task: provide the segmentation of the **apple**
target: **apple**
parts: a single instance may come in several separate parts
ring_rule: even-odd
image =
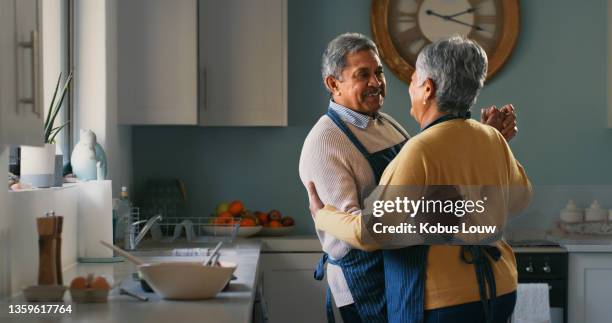
[[[277,210],[272,210],[268,213],[270,221],[280,221],[282,217],[282,214]]]
[[[286,216],[282,218],[281,222],[283,226],[293,226],[295,222],[294,219],[288,216]]]
[[[218,215],[222,213],[227,212],[229,208],[229,204],[224,202],[220,203],[219,203],[216,208],[216,215]]]

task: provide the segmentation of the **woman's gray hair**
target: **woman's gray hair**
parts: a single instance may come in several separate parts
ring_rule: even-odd
[[[465,116],[475,102],[480,90],[483,86],[486,78],[488,61],[486,53],[475,41],[459,36],[455,36],[437,41],[426,46],[418,56],[416,64],[416,75],[419,86],[428,78],[433,81],[435,88],[435,98],[440,112],[446,112],[458,116]]]
[[[322,62],[321,69],[323,81],[330,75],[339,80],[342,80],[341,75],[343,70],[346,66],[346,59],[347,55],[364,50],[371,50],[376,53],[377,57],[379,55],[377,47],[375,43],[365,35],[357,33],[345,33],[338,36],[329,43],[322,56]]]

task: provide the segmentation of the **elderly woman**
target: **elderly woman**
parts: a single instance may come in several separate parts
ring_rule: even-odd
[[[496,129],[470,119],[470,110],[483,86],[487,71],[487,57],[483,49],[473,41],[458,36],[428,44],[419,54],[409,90],[412,104],[410,114],[420,125],[422,132],[407,142],[397,156],[387,167],[380,181],[380,185],[488,185],[500,187],[523,187],[524,195],[511,198],[526,201],[530,198],[531,186],[522,167],[515,159],[503,136]],[[385,275],[388,321],[395,322],[505,322],[512,313],[516,299],[517,275],[515,258],[509,245],[502,241],[498,241],[489,246],[457,246],[445,245],[417,246],[384,251]],[[312,184],[308,193],[317,228],[335,236],[362,250],[373,250],[376,246],[361,239],[362,216],[340,212],[331,206],[323,207]]]

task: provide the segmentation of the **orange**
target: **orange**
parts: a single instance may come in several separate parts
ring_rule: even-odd
[[[86,289],[87,287],[87,282],[86,278],[79,276],[78,276],[71,281],[70,288],[73,289]]]
[[[214,224],[217,225],[222,225],[226,224],[227,220],[232,219],[228,217],[219,217],[214,219]]]
[[[230,212],[226,211],[221,213],[217,216],[220,218],[231,218],[233,216]]]
[[[273,221],[270,221],[269,226],[274,228],[281,227],[283,226],[280,221],[275,220],[271,220]]]
[[[110,286],[106,279],[103,277],[99,276],[95,278],[91,284],[91,288],[97,290],[109,290],[110,288]]]
[[[240,201],[232,201],[229,205],[228,210],[232,215],[236,216],[242,213],[243,209],[244,211],[244,206],[242,202]]]
[[[240,222],[240,226],[245,227],[252,227],[256,225],[256,221],[250,218],[243,218]]]
[[[262,225],[266,225],[269,221],[269,219],[268,214],[263,212],[257,211],[256,210],[255,215],[259,221]]]

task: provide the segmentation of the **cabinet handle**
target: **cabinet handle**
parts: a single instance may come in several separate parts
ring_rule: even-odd
[[[200,93],[202,93],[202,102],[203,110],[207,110],[207,105],[208,107],[207,100],[208,102],[207,83],[207,69],[203,68],[201,72]]]
[[[260,284],[257,288],[257,295],[259,299],[260,303],[261,318],[260,316],[260,318],[262,323],[266,323],[269,322],[268,308],[267,303],[264,297],[263,292],[261,285],[263,285],[263,278],[261,282],[260,280]]]
[[[32,108],[32,113],[40,117],[41,116],[41,112],[39,108],[39,103],[38,101],[40,88],[39,87],[39,77],[40,79],[39,70],[40,57],[39,48],[39,39],[37,30],[32,30],[30,36],[30,42],[19,42],[17,46],[26,49],[30,48],[32,52],[31,57],[31,64],[32,68],[31,75],[31,80],[32,98],[20,98],[18,103],[27,104],[31,104]]]

